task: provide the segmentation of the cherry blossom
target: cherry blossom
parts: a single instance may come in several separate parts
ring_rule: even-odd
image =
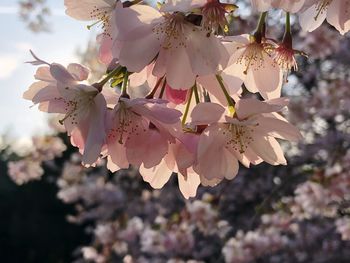
[[[87,226],[92,241],[77,248],[77,261],[110,262],[218,262],[348,262],[349,252],[350,224],[349,216],[350,184],[349,117],[350,93],[348,76],[349,38],[340,36],[349,31],[349,0],[251,0],[254,11],[244,1],[234,1],[239,8],[237,14],[231,15],[236,6],[215,0],[171,0],[160,3],[141,1],[84,0],[66,1],[67,15],[101,28],[97,41],[99,52],[94,48],[85,64],[98,64],[95,57],[104,63],[97,72],[91,72],[80,64],[70,64],[66,67],[48,63],[35,56],[31,64],[39,66],[35,75],[36,81],[23,96],[37,105],[42,112],[59,113],[60,127],[52,125],[58,134],[34,138],[28,153],[16,152],[2,143],[6,138],[0,138],[0,162],[7,161],[10,178],[18,185],[43,177],[57,184],[61,201],[74,206],[77,211],[66,218],[71,222]],[[289,73],[298,69],[282,92],[291,96],[289,110],[287,98],[280,97]],[[305,54],[297,49],[305,50],[311,58],[297,65],[296,56]],[[334,30],[325,24],[313,34],[307,33],[322,23],[325,19],[338,30]],[[300,22],[305,32],[299,33],[299,25],[290,15],[300,15]],[[79,151],[63,140],[65,129],[70,136],[71,144],[78,147]],[[262,12],[258,23],[253,11]],[[279,13],[286,17],[285,22],[279,17]],[[248,34],[255,23],[256,29]]]
[[[120,98],[120,100],[113,110],[108,112],[107,123],[107,150],[109,157],[108,168],[113,171],[123,168],[128,168],[130,163],[138,167],[142,164],[148,169],[159,164],[167,152],[169,143],[175,142],[174,134],[175,134],[179,124],[181,113],[174,109],[167,108],[164,101],[148,101],[144,99],[136,99],[132,100],[125,98]]]
[[[270,51],[273,59],[276,63],[282,70],[284,74],[286,82],[288,82],[287,80],[288,76],[291,71],[298,71],[298,65],[295,56],[298,55],[302,55],[306,57],[306,54],[301,51],[293,49],[293,40],[291,32],[290,19],[290,15],[288,12],[286,15],[286,19],[285,32],[281,43],[273,43],[273,46]]]
[[[201,15],[202,19],[201,24],[203,28],[216,32],[217,32],[221,29],[223,33],[228,31],[228,23],[226,15],[231,13],[238,8],[236,5],[229,3],[223,3],[218,0],[194,0],[188,1],[174,0],[170,0],[172,1],[167,1],[161,6],[160,11],[165,12],[185,12],[192,11]]]
[[[136,5],[129,8],[124,8],[117,11],[116,17],[116,21],[119,32],[116,40],[122,43],[115,56],[119,58],[120,64],[127,67],[130,72],[140,72],[145,66],[149,64],[155,59],[155,65],[153,70],[153,74],[159,77],[166,75],[167,82],[173,89],[188,88],[192,87],[195,81],[196,75],[206,75],[214,72],[218,69],[226,64],[228,57],[227,53],[222,44],[215,36],[208,34],[208,32],[188,22],[184,14],[179,12],[167,13],[163,14],[148,6]]]
[[[64,0],[64,4],[66,8],[66,13],[67,15],[79,20],[94,21],[98,21],[96,22],[102,23],[102,27],[105,29],[109,27],[109,18],[116,5],[116,0]]]
[[[231,41],[226,46],[231,55],[228,67],[225,70],[225,74],[242,80],[249,91],[254,93],[259,92],[264,99],[272,99],[280,97],[283,77],[281,68],[278,66],[270,56],[268,52],[272,49],[272,44],[263,42],[259,43],[255,37],[250,35],[242,35],[240,36],[227,37],[226,40]],[[237,85],[235,80],[234,85]]]
[[[144,180],[150,183],[153,188],[158,189],[162,188],[165,184],[169,180],[172,173],[177,173],[179,188],[185,198],[194,197],[196,196],[197,189],[200,183],[200,178],[198,174],[194,172],[192,167],[195,161],[195,149],[190,149],[186,147],[184,143],[176,139],[176,143],[169,144],[169,149],[162,162],[158,165],[152,168],[148,169],[144,167],[140,167],[140,172]],[[187,135],[190,136],[189,140],[197,140],[195,135]]]
[[[48,67],[41,67],[37,69],[36,77],[39,81],[31,85],[29,89],[24,93],[23,97],[28,100],[32,100],[34,104],[39,104],[39,109],[44,112],[65,114],[63,118],[60,122],[64,125],[71,138],[72,143],[78,147],[83,153],[83,163],[90,165],[96,162],[105,139],[104,126],[104,121],[106,109],[106,101],[104,97],[97,88],[80,83],[88,78],[88,70],[79,64],[71,64],[66,68],[59,64],[52,64]]]
[[[103,32],[97,36],[97,41],[100,45],[99,56],[99,60],[103,63],[107,65],[113,60],[112,50],[111,50],[113,42],[118,32],[116,26],[114,22],[117,8],[122,8],[121,2],[114,0],[82,0],[78,1],[70,0],[65,0],[66,14],[69,16],[79,20],[88,21],[94,21],[93,24],[88,26],[89,29],[94,26],[100,26]]]
[[[9,175],[12,179],[14,181],[19,185],[21,185],[29,181],[34,180],[39,180],[43,174],[44,173],[43,168],[42,168],[40,163],[34,161],[30,161],[23,160],[16,162],[9,162],[8,165],[8,171]]]
[[[238,160],[244,165],[248,167],[252,164],[258,164],[264,161],[273,165],[286,164],[283,152],[280,146],[275,138],[294,141],[299,140],[301,136],[298,130],[287,122],[283,117],[275,112],[282,110],[286,105],[285,101],[281,100],[274,100],[266,102],[262,102],[255,99],[242,99],[237,102],[235,116],[224,115],[225,109],[221,106],[217,104],[201,103],[196,106],[192,113],[192,123],[196,125],[209,125],[202,133],[198,143],[197,164],[194,169],[202,176],[215,184],[223,179],[233,179],[238,171]],[[199,113],[206,112],[205,118]]]
[[[325,19],[339,31],[343,35],[350,30],[350,0],[308,0],[305,4],[299,17],[300,24],[303,30],[311,32],[317,28],[322,24]]]

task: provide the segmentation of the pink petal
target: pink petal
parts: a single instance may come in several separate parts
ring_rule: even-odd
[[[168,108],[164,105],[155,103],[148,103],[144,105],[134,105],[133,110],[142,116],[143,116],[149,119],[161,122],[168,124],[173,124],[179,122],[182,115],[183,114],[179,111],[175,109]]]
[[[238,173],[239,168],[239,164],[232,154],[230,154],[228,150],[224,149],[223,151],[225,155],[225,157],[227,161],[225,176],[226,179],[231,180],[235,178]]]
[[[267,135],[286,140],[293,141],[297,141],[303,138],[299,130],[294,126],[287,122],[279,120],[280,119],[266,117],[262,117],[258,119],[259,125],[255,128],[256,132],[258,132],[262,135]]]
[[[222,68],[226,67],[229,57],[229,54],[221,43],[219,39],[212,35],[208,37],[206,32],[201,30],[195,29],[192,27],[188,27],[186,31],[187,41],[187,46],[186,50],[190,61],[193,72],[198,75],[202,75],[215,74],[219,68],[220,63],[224,63],[220,67]],[[222,61],[222,58],[226,58],[226,60]]]
[[[205,178],[209,180],[217,179],[221,180],[227,176],[232,163],[233,155],[229,153],[224,147],[225,142],[225,138],[220,127],[217,125],[212,125],[205,129],[205,131],[200,135],[200,139],[198,145],[197,161],[199,161],[195,167],[195,171],[199,174]]]
[[[49,85],[50,84],[42,81],[39,81],[34,83],[29,87],[29,89],[23,93],[23,98],[27,100],[33,100],[33,99],[39,91],[43,89]]]
[[[97,37],[97,41],[100,45],[99,51],[98,58],[100,62],[106,65],[108,65],[112,62],[113,58],[112,48],[113,46],[113,41],[110,36],[105,36],[105,34],[101,34]]]
[[[110,156],[108,156],[107,162],[107,166],[108,170],[109,170],[114,173],[115,172],[121,169],[123,169],[117,165],[117,164],[113,162]]]
[[[193,72],[189,58],[185,48],[181,47],[174,48],[167,50],[161,48],[160,54],[164,52],[168,54],[163,58],[166,58],[165,64],[166,66],[166,79],[168,84],[174,89],[184,89],[184,88],[188,89],[194,85],[196,76]],[[156,69],[158,61],[161,57],[161,55],[157,60],[155,68]],[[157,76],[160,77],[162,76]]]
[[[343,35],[349,31],[350,29],[350,1],[348,0],[333,0],[330,4],[328,8],[327,15],[327,21],[332,25]]]
[[[55,82],[55,80],[51,74],[50,71],[50,67],[46,66],[43,66],[38,68],[35,75],[34,74],[35,79],[40,80],[47,82]]]
[[[40,103],[38,109],[44,112],[51,113],[59,113],[64,114],[66,113],[65,106],[66,108],[66,103],[62,100],[55,100],[51,101],[48,101]]]
[[[81,1],[73,0],[64,0],[64,4],[66,8],[66,13],[67,15],[79,20],[95,20],[96,18],[91,15],[96,8],[98,8],[100,12],[105,12],[109,13],[113,10],[112,9],[115,4],[115,0],[79,0]]]
[[[246,86],[249,91],[254,92],[258,90],[262,96],[266,99],[271,99],[280,97],[281,87],[282,89],[283,76],[282,71],[273,61],[268,55],[264,55],[264,64],[256,68],[252,67],[248,69],[248,73],[244,82]]]
[[[252,98],[248,98],[250,99],[242,99],[237,102],[235,107],[238,118],[241,120],[245,119],[249,117],[257,114],[274,112],[282,110],[284,107],[284,105],[275,105]]]
[[[251,0],[251,2],[253,10],[260,12],[264,12],[269,10],[271,7],[271,0]]]
[[[278,164],[286,165],[287,163],[284,157],[284,154],[279,144],[275,138],[269,137],[254,136],[254,140],[250,145],[253,151],[266,162],[272,165],[280,165]]]
[[[75,83],[75,80],[73,76],[68,72],[66,68],[59,64],[54,64],[56,63],[50,65],[50,72],[53,77],[64,85],[70,85],[73,83]]]
[[[93,103],[90,109],[90,113],[89,120],[90,124],[87,137],[82,160],[83,164],[87,164],[90,165],[94,164],[97,160],[101,152],[102,146],[104,143],[106,138],[105,129],[105,116],[107,107],[106,106],[106,102],[104,98],[100,93],[95,98]]]
[[[85,67],[81,65],[76,63],[71,63],[73,64],[69,64],[67,68],[68,72],[75,78],[75,80],[79,81],[83,81],[88,79],[90,71]]]
[[[124,41],[120,51],[119,60],[120,64],[127,67],[129,71],[134,72],[139,72],[145,68],[157,55],[160,49],[160,42],[157,37],[152,31],[152,27],[149,26],[143,30],[147,31],[144,36],[135,40],[131,41]]]
[[[150,168],[159,164],[166,154],[168,150],[168,142],[157,130],[149,129],[145,132],[140,129],[135,136],[131,136],[129,140],[127,140],[126,145],[127,151],[126,149],[127,158],[132,165],[139,167],[143,164],[145,168]]]
[[[194,164],[195,160],[195,152],[190,152],[184,144],[178,141],[176,141],[176,144],[171,144],[170,147],[172,151],[174,156],[172,157],[175,159],[177,168],[177,171],[181,171],[186,170],[192,166]]]
[[[148,25],[154,21],[158,21],[159,19],[163,19],[161,14],[155,9],[149,6],[145,5],[134,5],[129,8],[118,8],[115,13],[114,19],[115,19],[114,23],[117,25],[118,31],[118,40],[134,40],[139,37],[137,34],[134,34],[135,38],[130,38],[131,36],[129,33],[134,30],[147,24]],[[152,26],[149,27],[152,28]],[[137,32],[140,33],[142,32]]]
[[[46,86],[38,91],[32,99],[33,103],[39,103],[44,101],[55,100],[61,99],[61,96],[59,92],[58,91],[56,86]]]
[[[191,11],[195,8],[201,7],[206,4],[207,0],[193,0],[189,1],[175,0],[169,0],[162,4],[162,5],[160,9],[161,12],[181,12],[185,13]]]
[[[191,197],[195,197],[197,192],[197,189],[200,183],[200,178],[198,174],[194,173],[192,173],[188,174],[186,180],[184,176],[178,173],[177,178],[178,176],[178,180],[179,188],[184,197],[187,199]]]
[[[219,121],[222,117],[225,111],[225,110],[221,105],[214,103],[198,103],[194,108],[191,113],[192,123],[196,125],[202,125],[211,124]]]
[[[304,31],[312,32],[313,31],[321,25],[325,19],[327,14],[327,12],[321,12],[318,16],[318,13],[317,6],[318,2],[307,9],[299,15],[299,22],[301,26]],[[317,18],[316,20],[314,19]]]
[[[169,180],[172,174],[172,172],[168,167],[165,162],[166,161],[162,161],[160,164],[154,167],[146,169],[143,165],[140,168],[140,173],[142,176],[144,181],[148,182],[154,189],[161,189]]]

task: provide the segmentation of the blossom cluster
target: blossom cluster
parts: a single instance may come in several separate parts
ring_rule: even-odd
[[[350,30],[350,1],[315,1],[252,1],[253,8],[262,13],[255,31],[251,34],[234,36],[228,35],[231,17],[238,6],[213,0],[194,1],[190,0],[170,0],[160,4],[156,8],[137,1],[125,2],[110,0],[65,0],[66,13],[75,19],[94,21],[89,27],[100,25],[104,31],[96,38],[100,46],[98,59],[109,67],[102,80],[89,85],[89,69],[73,62],[66,67],[56,63],[49,63],[40,59],[33,53],[34,59],[31,63],[39,66],[35,76],[37,80],[24,94],[24,98],[38,104],[41,111],[63,114],[60,122],[65,128],[74,146],[78,147],[82,155],[82,163],[86,166],[95,166],[102,158],[107,158],[107,167],[112,172],[132,166],[137,168],[145,181],[155,188],[162,188],[173,173],[177,174],[180,189],[185,198],[195,197],[198,185],[215,186],[224,179],[233,179],[239,171],[239,163],[246,167],[266,162],[272,165],[283,165],[287,163],[282,149],[277,139],[297,141],[302,137],[298,129],[289,123],[282,115],[288,104],[288,99],[281,97],[282,86],[287,82],[290,71],[298,69],[295,55],[305,55],[304,52],[293,49],[290,14],[298,13],[301,27],[307,31],[311,31],[318,27],[325,18],[343,35]],[[285,32],[282,40],[278,41],[266,35],[268,10],[278,8],[286,12]],[[146,85],[150,88],[147,95],[134,97],[132,91]],[[257,94],[248,96],[248,92]]]
[[[68,215],[68,221],[79,224],[83,223],[92,239],[89,243],[80,244],[75,253],[78,258],[75,262],[186,262],[190,263],[209,262],[267,262],[303,263],[314,262],[347,262],[350,257],[350,222],[349,217],[350,187],[350,124],[349,120],[350,82],[348,72],[350,57],[348,36],[344,37],[326,23],[313,33],[298,32],[299,20],[292,20],[293,39],[297,48],[301,48],[308,53],[310,59],[299,62],[299,71],[290,76],[282,93],[292,97],[286,117],[300,129],[305,138],[297,145],[283,144],[289,165],[276,168],[265,164],[240,168],[235,180],[227,181],[213,188],[199,187],[196,200],[184,200],[177,193],[177,179],[173,178],[160,190],[152,190],[138,174],[139,165],[132,163],[136,169],[118,171],[114,177],[105,167],[106,158],[100,158],[93,167],[86,169],[81,166],[82,157],[79,153],[67,154],[74,151],[70,145],[57,166],[48,161],[43,161],[41,169],[47,174],[57,174],[58,196],[64,203],[75,205],[76,213]],[[215,77],[201,76],[196,81],[200,102],[206,105],[221,105],[232,116],[225,96],[214,92],[222,88]],[[195,92],[171,89],[166,84],[162,99],[169,102],[164,107],[178,110],[184,113],[191,93],[191,102],[187,118],[198,115],[194,108],[196,104]],[[129,74],[128,93],[131,98],[141,95],[145,88],[151,93],[160,78],[153,77],[151,68],[144,70],[151,79],[143,85],[145,77],[136,73]],[[211,135],[212,130],[225,128],[224,124],[197,125],[191,118],[182,127],[182,134],[201,137],[205,128]],[[218,72],[234,104],[235,113],[241,110],[247,95],[246,84],[241,86],[242,91],[239,95],[231,93],[223,70]],[[112,110],[120,96],[119,88],[109,89],[106,84],[101,93],[107,103],[107,112]],[[256,16],[249,15],[246,22],[242,19],[232,20],[240,32],[248,31]],[[46,147],[33,147],[32,153],[22,159],[24,164],[29,164],[34,156],[53,156],[45,151]],[[280,23],[280,18],[276,16],[269,21],[269,34],[279,35],[278,29],[272,25]],[[16,180],[16,176],[11,176],[19,184],[33,179],[30,173],[18,173],[22,180]],[[111,78],[110,84],[121,82],[125,76],[120,72]],[[211,83],[218,88],[202,91],[200,79],[204,79],[203,84]],[[268,3],[267,8],[278,8],[278,3],[287,1],[255,1]],[[338,1],[318,1],[325,4],[322,13],[331,11],[330,4]],[[161,93],[163,77],[153,95],[155,101]],[[94,75],[93,60],[88,61],[84,58],[83,63],[89,67]],[[140,171],[147,182],[154,178],[145,173],[143,164]],[[73,65],[67,68],[75,76],[79,76]],[[106,145],[102,146],[102,157],[107,156]],[[221,136],[214,140],[223,149]],[[64,127],[57,122],[55,128],[62,132]],[[114,61],[108,70],[107,75],[116,67]],[[217,161],[218,150],[210,157]],[[52,81],[49,86],[55,88],[56,82]],[[193,144],[198,151],[198,140]],[[268,51],[267,58],[274,59]],[[195,126],[197,133],[190,133]],[[189,141],[179,140],[183,145]],[[52,142],[59,137],[53,135]],[[286,103],[281,98],[276,101]],[[206,108],[199,106],[200,112]],[[301,8],[296,14],[302,14]]]
[[[8,171],[9,175],[17,184],[21,185],[28,182],[32,180],[39,180],[42,176],[44,172],[42,165],[44,163],[52,160],[58,157],[61,157],[63,152],[66,150],[66,146],[60,138],[51,136],[47,135],[49,136],[35,137],[32,138],[32,145],[30,151],[26,153],[24,157],[18,160],[10,161],[8,164]]]

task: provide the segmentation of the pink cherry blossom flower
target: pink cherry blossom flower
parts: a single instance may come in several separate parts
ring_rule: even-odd
[[[181,112],[166,107],[166,101],[158,100],[134,99],[120,98],[120,101],[112,111],[108,112],[107,119],[107,139],[108,167],[112,172],[122,168],[128,168],[130,164],[140,167],[142,163],[145,168],[150,168],[159,164],[168,151],[168,144],[175,141],[174,135],[180,128],[180,120]]]
[[[160,164],[147,170],[144,166],[140,167],[140,172],[146,182],[149,182],[152,187],[156,189],[162,188],[168,181],[173,173],[177,173],[178,182],[180,191],[184,196],[187,199],[196,195],[197,189],[200,183],[200,176],[193,171],[192,167],[195,161],[195,151],[192,147],[188,147],[182,142],[177,139],[175,143],[169,144],[169,148],[168,152]],[[187,134],[182,137],[182,141],[197,140],[196,135]],[[186,139],[183,137],[187,137]]]
[[[350,30],[350,0],[307,0],[303,9],[299,17],[300,24],[303,30],[311,32],[317,28],[322,24],[325,19],[333,26],[343,35]]]
[[[222,3],[218,0],[206,0],[204,5],[202,6],[201,10],[202,18],[202,26],[211,30],[215,32],[219,32],[219,27],[224,33],[228,32],[228,22],[226,16],[226,14],[232,13],[237,7],[235,5],[227,3]]]
[[[105,138],[104,127],[104,121],[106,109],[106,101],[103,95],[95,87],[79,83],[79,82],[88,79],[89,70],[78,64],[72,64],[68,65],[67,69],[58,64],[52,64],[48,67],[40,67],[37,71],[35,78],[40,81],[33,83],[23,96],[24,98],[30,100],[35,104],[39,104],[39,109],[45,112],[64,114],[64,118],[60,121],[65,127],[71,138],[73,145],[77,146],[83,154],[83,164],[90,165],[95,163],[100,153]]]
[[[248,167],[252,164],[258,164],[264,161],[273,165],[286,164],[283,152],[276,138],[295,141],[301,138],[299,131],[285,120],[282,116],[276,113],[285,107],[286,102],[280,99],[263,102],[255,99],[240,99],[235,106],[236,111],[234,117],[228,115],[224,115],[225,110],[221,105],[212,103],[201,103],[196,106],[192,112],[192,124],[199,125],[209,125],[201,134],[198,144],[197,163],[193,169],[205,179],[209,185],[215,185],[223,179],[233,179],[238,171],[238,160],[244,165]]]
[[[43,168],[41,167],[41,163],[33,160],[28,160],[24,159],[16,162],[12,162],[12,161],[8,163],[8,173],[11,178],[16,184],[21,185],[30,181],[35,180],[39,180],[43,174],[44,172]]]
[[[219,39],[209,33],[205,30],[189,22],[184,14],[179,12],[167,13],[162,14],[151,7],[140,5],[135,5],[129,8],[124,8],[117,10],[116,21],[119,32],[116,40],[121,44],[121,48],[116,51],[115,57],[118,57],[120,64],[126,67],[132,72],[139,72],[148,64],[155,60],[155,65],[153,70],[153,74],[158,77],[166,76],[167,83],[174,89],[192,88],[197,75],[203,75],[214,73],[218,69],[226,64],[228,57],[227,53]]]
[[[225,74],[242,80],[249,91],[254,93],[259,92],[264,99],[272,99],[280,97],[283,77],[282,71],[270,56],[268,53],[272,46],[271,44],[266,42],[258,43],[254,37],[249,35],[240,35],[242,36],[227,37],[227,40],[232,41],[226,45],[231,55],[228,67],[225,70]]]
[[[260,12],[264,12],[269,10],[271,8],[276,8],[284,10],[286,12],[295,13],[297,12],[303,7],[305,0],[251,0],[252,5],[253,9],[254,9]]]
[[[97,21],[101,23],[103,28],[107,28],[109,23],[109,17],[114,9],[116,5],[117,0],[64,0],[64,4],[66,8],[66,14],[76,19],[86,21]]]
[[[336,225],[337,231],[341,236],[342,240],[350,240],[350,219],[348,218],[339,218],[338,220],[337,218],[335,225]]]
[[[160,10],[163,12],[186,12],[191,11],[202,16],[202,20],[201,23],[202,27],[210,31],[218,32],[220,27],[223,32],[227,32],[228,28],[228,22],[226,16],[226,14],[232,13],[237,7],[236,5],[227,3],[222,3],[218,0],[193,0],[189,1],[175,0],[170,0],[172,1],[167,1],[162,5]]]
[[[107,65],[112,61],[113,57],[111,48],[117,32],[116,26],[113,22],[115,19],[116,8],[122,8],[121,2],[114,0],[65,0],[66,14],[76,19],[86,21],[95,21],[92,25],[88,26],[89,30],[93,26],[97,25],[102,28],[103,32],[97,36],[97,41],[100,45],[99,54],[99,60],[103,63]]]

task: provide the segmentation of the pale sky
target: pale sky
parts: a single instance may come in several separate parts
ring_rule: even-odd
[[[55,62],[65,64],[72,62],[78,62],[75,53],[78,48],[85,48],[89,39],[94,38],[94,32],[91,32],[86,29],[86,23],[77,21],[65,15],[64,10],[63,0],[47,0],[52,10],[53,15],[50,19],[52,26],[52,33],[33,33],[26,29],[26,25],[21,21],[17,14],[16,0],[0,0],[0,94],[0,134],[8,133],[12,137],[30,137],[31,135],[43,133],[47,131],[46,119],[48,115],[44,113],[40,113],[35,107],[31,108],[32,103],[21,98],[23,93],[35,80],[33,76],[37,68],[23,62],[32,60],[29,51],[30,48],[41,58],[49,62]]]

